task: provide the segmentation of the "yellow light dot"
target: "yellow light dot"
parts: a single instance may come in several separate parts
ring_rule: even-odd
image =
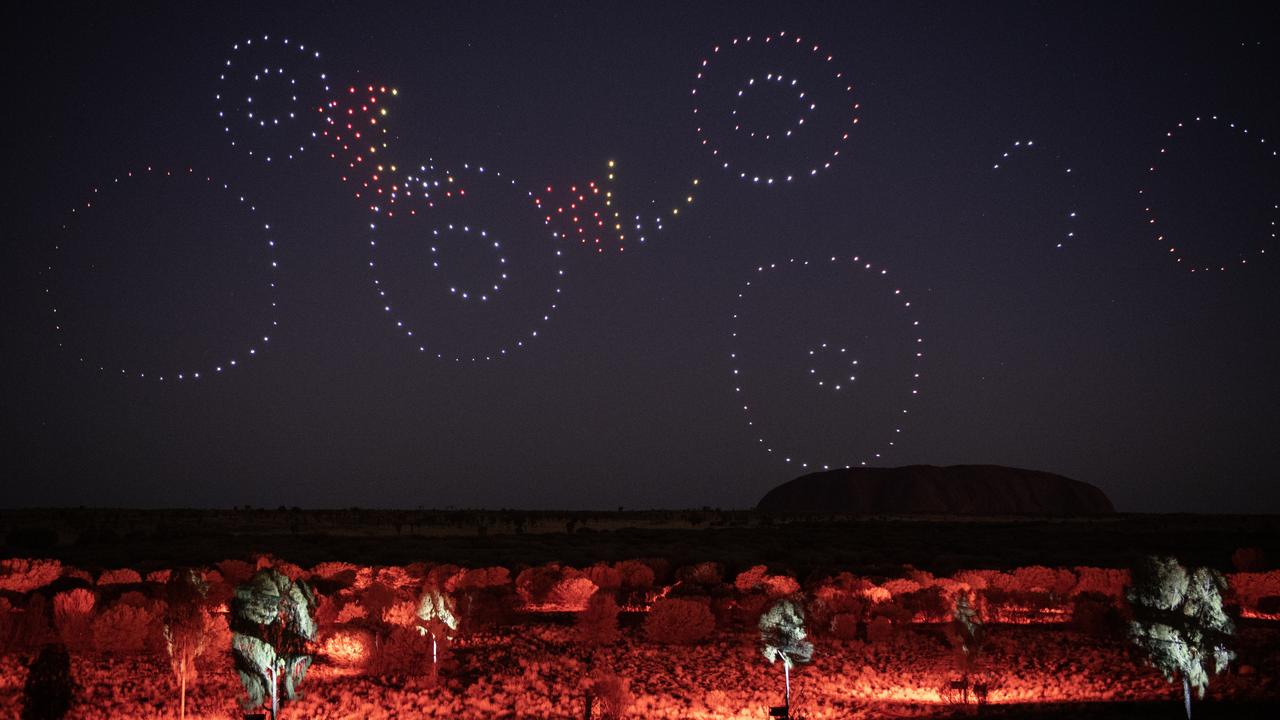
[[[608,167],[612,169],[615,165],[615,161],[613,160],[609,160],[608,163]]]

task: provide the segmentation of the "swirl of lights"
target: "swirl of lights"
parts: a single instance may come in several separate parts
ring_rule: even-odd
[[[1280,213],[1280,203],[1272,202],[1268,208],[1271,216],[1266,232],[1267,238],[1242,251],[1230,262],[1210,262],[1188,256],[1164,231],[1158,228],[1158,214],[1151,205],[1144,206],[1145,223],[1155,231],[1154,238],[1174,261],[1188,268],[1190,272],[1226,271],[1228,266],[1248,264],[1250,257],[1257,255],[1265,255],[1269,245],[1275,245],[1277,238],[1277,217]],[[1228,130],[1236,133],[1250,143],[1262,148],[1267,157],[1277,158],[1277,150],[1268,150],[1266,138],[1251,134],[1249,129],[1232,122],[1221,120],[1216,114],[1207,118],[1195,117],[1191,124],[1179,122],[1174,129],[1165,133],[1165,141],[1157,151],[1161,158],[1167,156],[1173,143],[1192,126],[1202,126],[1216,123]],[[1154,164],[1147,168],[1148,179],[1154,178],[1158,170],[1158,165]],[[1147,200],[1148,187],[1139,188],[1138,194]]]
[[[218,117],[232,146],[247,151],[250,156],[263,158],[268,164],[279,158],[291,159],[305,151],[307,141],[315,136],[316,132],[299,130],[296,126],[310,118],[310,109],[328,94],[327,75],[320,69],[320,53],[288,38],[265,35],[235,44],[219,75],[216,96]]]
[[[1040,148],[1033,139],[1026,140],[1015,140],[1002,154],[998,161],[992,165],[992,171],[1002,171],[1007,170],[1009,165],[1018,161],[1023,157]],[[1061,217],[1065,226],[1059,230],[1055,242],[1055,247],[1061,250],[1066,244],[1075,241],[1079,216],[1078,211],[1073,206],[1061,211]],[[1073,168],[1063,164],[1055,157],[1056,171],[1060,176],[1074,178]]]
[[[235,352],[213,351],[207,353],[219,357],[174,367],[160,368],[122,363],[117,359],[95,358],[77,351],[78,362],[102,373],[158,382],[190,381],[223,374],[241,366],[245,360],[255,357],[270,343],[272,333],[278,328],[275,274],[279,266],[275,256],[276,242],[272,226],[258,219],[256,206],[225,184],[197,174],[190,168],[183,170],[163,170],[148,166],[139,171],[129,171],[101,187],[93,187],[89,198],[71,210],[71,218],[62,225],[63,237],[54,246],[54,259],[46,269],[50,282],[44,289],[53,316],[58,346],[63,348],[80,343],[79,332],[85,330],[81,318],[66,312],[66,306],[53,286],[60,273],[73,266],[87,272],[102,272],[96,262],[76,257],[76,231],[82,229],[77,223],[93,213],[110,193],[142,180],[191,180],[202,190],[215,190],[223,194],[246,212],[254,227],[260,228],[264,237],[254,245],[266,250],[260,266],[269,271],[266,286],[270,311],[259,332],[250,338]],[[114,248],[128,239],[113,235],[107,243],[95,238],[99,252],[106,248]],[[90,244],[79,249],[96,247]]]
[[[697,140],[723,168],[751,184],[771,185],[813,175],[832,166],[858,122],[859,103],[853,98],[853,87],[842,71],[835,68],[833,57],[816,45],[784,31],[771,36],[734,38],[726,45],[718,45],[700,63],[692,90]],[[795,105],[789,119],[772,128],[750,119],[751,108],[779,97]]]
[[[542,332],[559,306],[566,271],[561,260],[562,254],[530,192],[521,189],[517,181],[487,167],[465,164],[455,171],[426,165],[405,177],[399,195],[401,212],[393,219],[376,210],[371,229],[369,269],[383,310],[398,331],[421,354],[456,363],[496,360],[524,347]],[[482,278],[461,277],[449,255],[464,252],[481,255],[492,269]],[[493,330],[504,319],[519,328]],[[417,206],[432,203],[430,212],[417,213]],[[418,292],[415,301],[405,299],[411,289]],[[389,276],[397,271],[401,277],[397,282]],[[386,258],[393,251],[400,260]],[[500,339],[480,338],[487,333]],[[501,221],[506,228],[493,227]]]
[[[887,271],[857,256],[812,261],[797,259],[757,267],[739,294],[732,321],[730,358],[735,397],[755,443],[767,453],[781,458],[786,464],[810,471],[873,464],[898,443],[909,407],[919,393],[920,365],[924,356],[920,325],[911,301],[889,280]],[[797,415],[796,419],[764,418],[757,408],[761,387],[769,383]],[[793,286],[801,288],[792,300],[812,303],[821,296],[821,312],[805,313],[793,303],[774,300]],[[873,315],[890,325],[893,338],[872,338],[875,332],[865,325]],[[786,331],[820,339],[799,345],[779,335],[779,322]],[[783,274],[804,274],[782,285],[774,279]],[[832,449],[831,443],[858,445],[857,450]],[[812,442],[822,445],[822,450],[809,453]],[[820,430],[798,426],[818,422]],[[829,456],[849,452],[841,461]]]

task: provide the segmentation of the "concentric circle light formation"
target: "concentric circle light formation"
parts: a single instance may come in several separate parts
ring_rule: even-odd
[[[700,145],[708,150],[717,164],[743,181],[763,185],[789,182],[830,168],[845,148],[852,128],[858,123],[859,104],[854,98],[853,84],[825,50],[816,44],[783,31],[773,35],[740,37],[718,46],[700,63],[692,90],[696,132]]]
[[[288,38],[263,35],[234,45],[219,74],[216,97],[218,116],[231,145],[267,162],[289,159],[304,151],[307,143],[316,134],[310,127],[313,110],[328,94],[327,78],[320,66],[320,53]]]
[[[222,183],[188,169],[168,170],[149,167],[126,173],[93,190],[63,224],[47,273],[46,295],[54,321],[58,345],[69,350],[79,362],[102,373],[159,382],[188,382],[231,372],[264,351],[277,327],[275,236],[252,203]]]
[[[1073,167],[1064,163],[1058,156],[1046,156],[1044,147],[1033,140],[1014,140],[991,167],[993,172],[1007,174],[1021,170],[1020,166],[1031,165],[1033,156],[1039,156],[1039,163],[1051,162],[1049,170],[1054,176],[1043,188],[1046,193],[1054,195],[1054,203],[1062,206],[1062,210],[1054,210],[1061,223],[1053,232],[1052,240],[1056,248],[1063,248],[1076,239],[1079,215],[1073,200],[1077,195],[1075,182],[1076,174]],[[1019,175],[1019,184],[1025,187],[1030,186],[1041,188],[1041,184]],[[1058,197],[1061,192],[1070,197]]]
[[[1212,115],[1181,123],[1166,133],[1155,164],[1148,166],[1146,184],[1138,191],[1145,204],[1144,219],[1152,238],[1173,261],[1191,272],[1221,272],[1275,252],[1280,211],[1275,184],[1275,161],[1277,154],[1267,140],[1243,126]],[[1173,168],[1180,154],[1195,153],[1196,164]],[[1190,227],[1193,210],[1212,215],[1198,228]],[[1158,187],[1166,175],[1175,175],[1182,187]],[[1230,182],[1218,182],[1224,175],[1245,181],[1234,188]],[[1186,143],[1210,143],[1204,148],[1179,148]],[[1200,182],[1189,190],[1186,183]]]
[[[405,178],[394,218],[379,212],[371,226],[369,265],[382,310],[417,353],[450,362],[478,362],[499,359],[524,347],[544,331],[561,301],[565,272],[561,252],[530,192],[522,189],[516,181],[489,167],[463,164],[454,170],[425,166]],[[418,206],[430,202],[433,207],[418,213]]]
[[[741,290],[732,319],[730,360],[736,400],[755,444],[780,461],[798,469],[811,471],[878,463],[899,441],[918,393],[924,349],[915,307],[885,269],[856,256],[810,261],[796,259],[757,267]]]

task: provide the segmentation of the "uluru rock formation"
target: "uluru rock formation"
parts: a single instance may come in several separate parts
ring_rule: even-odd
[[[850,468],[808,474],[789,481],[769,491],[758,503],[757,509],[764,512],[878,515],[882,514],[1043,515],[1063,516],[1114,513],[1114,507],[1103,491],[1096,486],[1051,473],[992,465],[962,465],[942,467],[925,465],[914,465],[895,468]]]

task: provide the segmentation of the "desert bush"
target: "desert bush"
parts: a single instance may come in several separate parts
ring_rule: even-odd
[[[445,581],[444,587],[447,592],[454,593],[483,590],[494,588],[505,587],[511,583],[510,574],[506,567],[495,566],[486,568],[462,569],[458,571]]]
[[[619,720],[627,714],[634,702],[634,698],[629,689],[629,681],[612,672],[602,669],[598,669],[592,673],[587,682],[589,696],[597,701],[599,709],[598,717],[602,720]]]
[[[614,591],[621,587],[622,583],[622,577],[617,569],[604,563],[596,563],[583,570],[584,576],[592,581],[596,586],[602,590]]]
[[[723,583],[723,567],[717,562],[708,561],[680,568],[676,574],[677,580],[686,585],[694,586],[706,590],[713,589]]]
[[[232,559],[227,559],[214,564],[220,574],[222,582],[232,587],[240,585],[252,578],[256,570],[254,565],[244,561]],[[212,585],[214,580],[207,580]]]
[[[619,574],[622,588],[628,590],[646,590],[653,587],[656,580],[655,571],[647,564],[638,560],[626,560],[616,563],[614,567]]]
[[[0,561],[0,590],[22,593],[28,593],[51,583],[61,575],[63,569],[61,563],[56,560],[14,558]]]
[[[1096,593],[1119,599],[1124,597],[1125,589],[1129,583],[1130,574],[1128,570],[1111,568],[1077,567],[1073,571],[1077,578],[1076,585],[1070,590],[1071,594]]]
[[[690,644],[695,643],[709,636],[714,629],[714,618],[707,604],[698,600],[679,598],[659,598],[653,605],[644,622],[644,632],[647,639],[651,642],[662,644]]]
[[[598,592],[590,597],[584,610],[578,614],[575,623],[575,634],[580,642],[591,645],[601,645],[615,642],[620,636],[617,622],[619,607],[611,594]]]
[[[93,639],[92,634],[92,616],[96,600],[94,593],[85,589],[76,589],[56,594],[53,601],[54,611],[54,624],[65,647],[72,652],[81,653],[91,648]]]
[[[914,580],[905,578],[894,578],[881,583],[880,587],[884,588],[894,598],[919,591],[923,586],[918,582]]]
[[[414,628],[394,627],[388,631],[379,635],[368,653],[365,668],[366,672],[379,677],[418,677],[431,673],[433,662],[433,639]]]
[[[1264,551],[1257,547],[1239,547],[1232,553],[1232,565],[1237,572],[1260,572],[1266,570],[1266,556]]]
[[[911,592],[905,593],[895,598],[894,604],[902,607],[905,611],[910,613],[913,620],[920,620],[924,622],[942,622],[952,617],[952,606],[940,587],[927,587]]]
[[[893,624],[887,617],[881,616],[877,616],[867,623],[866,630],[867,638],[868,642],[872,643],[881,644],[889,642],[893,639],[895,629]]]
[[[547,596],[547,603],[563,610],[578,612],[585,609],[589,600],[597,591],[597,585],[586,577],[573,577],[563,579],[556,583],[549,592]]]
[[[142,582],[142,578],[138,571],[128,568],[105,570],[100,574],[97,581],[97,585],[101,586],[123,584],[138,584]]]
[[[521,601],[526,605],[540,605],[547,602],[547,597],[556,584],[567,577],[562,568],[556,563],[528,568],[518,574],[515,581],[516,591]]]
[[[1082,634],[1097,637],[1117,637],[1123,634],[1124,621],[1114,599],[1103,594],[1090,592],[1077,595],[1073,598],[1071,627]]]
[[[169,569],[163,569],[150,572],[145,576],[145,581],[149,583],[161,585],[167,584],[170,580],[172,576],[172,571]]]
[[[334,665],[350,667],[364,665],[374,644],[374,637],[372,633],[366,630],[358,628],[343,628],[333,632],[321,643],[322,653]]]
[[[328,580],[348,579],[347,585],[354,583],[358,568],[353,563],[336,561],[326,561],[314,565],[311,569],[311,577]]]
[[[56,720],[64,717],[71,708],[76,689],[71,673],[70,657],[65,647],[57,644],[48,644],[42,649],[31,666],[24,686],[22,720]]]
[[[830,634],[837,639],[846,640],[857,640],[860,616],[849,613],[836,613],[831,619],[829,624]]]
[[[134,655],[142,652],[156,628],[157,615],[150,608],[118,603],[94,616],[91,625],[94,646],[98,652],[114,655]]]

